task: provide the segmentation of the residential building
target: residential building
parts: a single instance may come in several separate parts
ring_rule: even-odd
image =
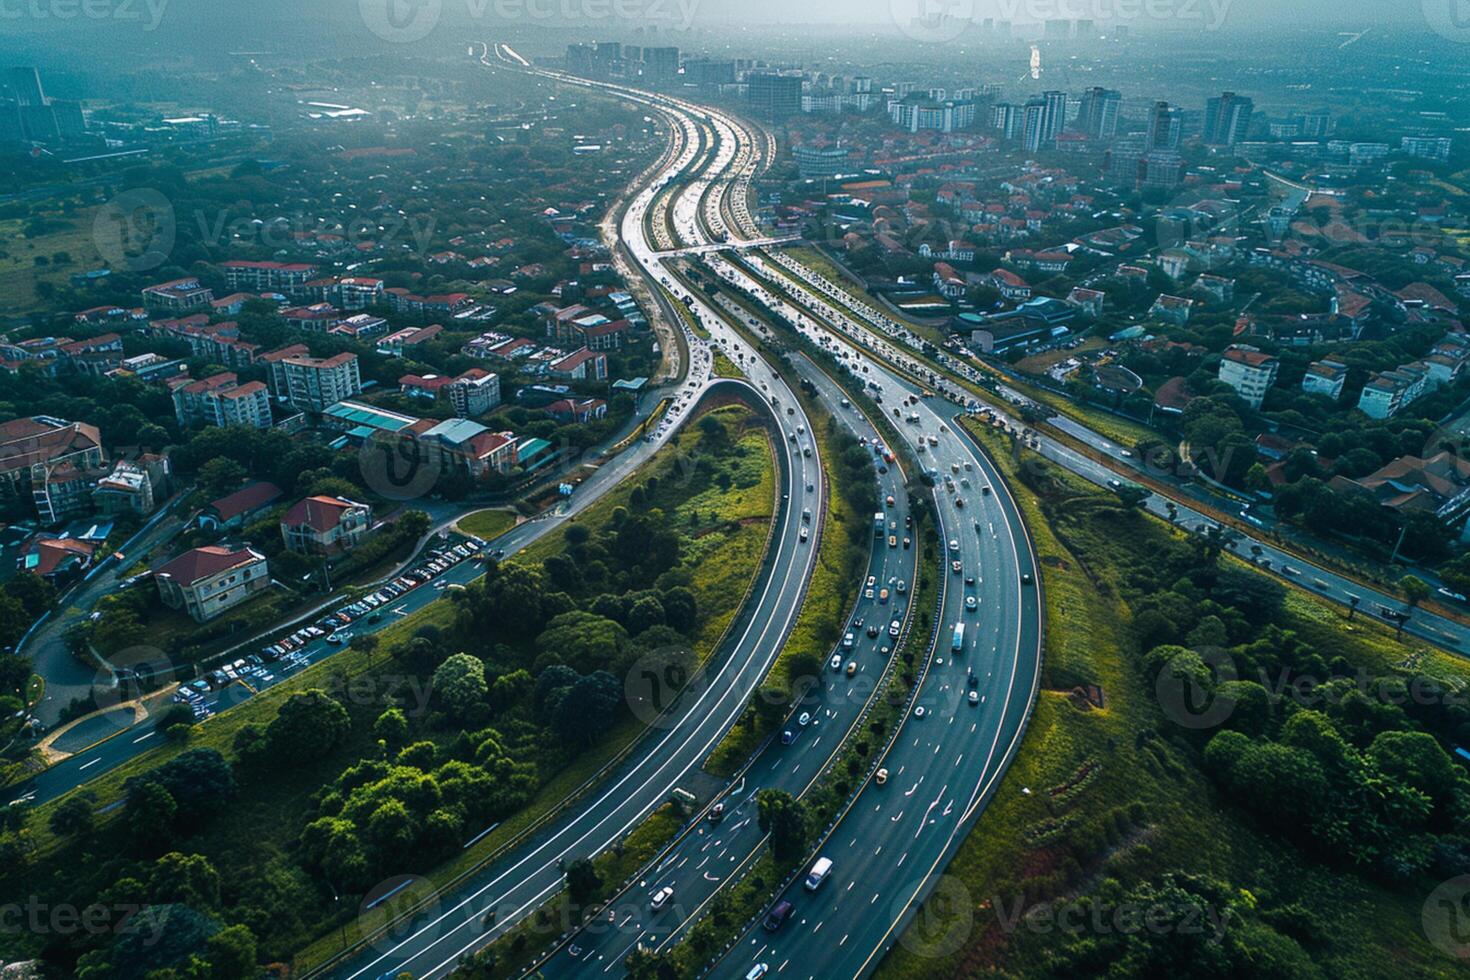
[[[407,349],[429,341],[443,332],[443,326],[439,324],[432,324],[419,328],[409,328],[397,331],[382,338],[375,344],[378,353],[396,357],[403,356]]]
[[[446,470],[457,469],[467,473],[473,479],[480,479],[493,473],[507,473],[515,464],[516,437],[510,432],[494,432],[477,422],[467,419],[451,419],[436,424],[429,420],[421,420],[408,430],[421,446],[436,454],[439,464]]]
[[[221,427],[235,425],[261,429],[268,428],[273,424],[268,387],[260,382],[239,383],[234,372],[223,372],[194,382],[185,377],[175,378],[172,394],[176,417],[180,426],[210,425]]]
[[[1279,367],[1278,359],[1246,345],[1233,345],[1224,352],[1218,371],[1219,380],[1231,386],[1252,409],[1259,409],[1267,391],[1274,383]]]
[[[1392,417],[1425,393],[1428,387],[1429,368],[1419,364],[1402,365],[1394,370],[1375,373],[1369,380],[1361,392],[1357,406],[1365,414],[1374,419],[1386,419]]]
[[[1147,315],[1151,318],[1179,326],[1185,325],[1189,320],[1194,304],[1194,300],[1167,294],[1160,294],[1152,305]]]
[[[592,398],[588,399],[566,398],[547,405],[545,410],[557,420],[567,423],[584,423],[605,417],[607,410],[607,404],[604,400]]]
[[[290,292],[303,287],[318,276],[318,268],[314,265],[303,263],[285,263],[270,261],[230,260],[220,266],[231,289],[251,289],[257,292],[267,290]]]
[[[359,393],[362,389],[357,354],[345,352],[328,358],[319,358],[303,355],[287,357],[279,361],[284,376],[286,401],[299,410],[320,413],[329,406]]]
[[[1461,459],[1449,451],[1443,451],[1431,457],[1404,456],[1389,463],[1373,473],[1355,480],[1342,476],[1334,477],[1329,485],[1340,492],[1357,490],[1368,493],[1383,506],[1395,511],[1430,513],[1452,526],[1463,520],[1470,505],[1470,460]]]
[[[172,608],[184,610],[198,622],[206,622],[269,587],[270,579],[267,561],[263,555],[249,548],[234,550],[219,546],[207,546],[188,551],[155,569],[153,575],[162,601]]]
[[[1448,161],[1452,148],[1452,138],[1445,137],[1405,136],[1401,140],[1401,149],[1407,156],[1438,161]]]
[[[1303,378],[1302,389],[1306,393],[1323,395],[1335,402],[1339,400],[1347,377],[1348,368],[1343,363],[1333,360],[1321,360],[1310,364]]]
[[[156,491],[161,491],[162,487],[156,487],[150,469],[162,468],[163,472],[167,472],[168,463],[165,457],[149,457],[156,461],[152,468],[145,461],[119,460],[110,473],[98,480],[92,492],[93,499],[99,510],[109,514],[130,513],[145,515],[152,513],[157,504]]]
[[[279,487],[269,482],[261,481],[249,484],[237,491],[209,503],[201,510],[197,520],[199,527],[207,529],[222,529],[243,527],[276,503],[283,495]]]
[[[18,559],[18,567],[23,571],[40,576],[58,586],[76,579],[91,566],[96,546],[90,542],[67,537],[55,537],[48,535],[37,535],[24,545]]]
[[[605,354],[584,348],[550,362],[549,372],[559,377],[575,380],[607,380],[607,359]]]
[[[202,285],[198,279],[190,277],[150,286],[142,290],[143,305],[148,309],[174,313],[186,313],[190,311],[209,307],[215,298],[211,289]]]
[[[287,510],[280,523],[283,539],[287,549],[297,553],[329,556],[343,553],[355,547],[367,536],[371,523],[371,507],[346,498],[320,495],[305,498],[295,503]]]
[[[1230,92],[1224,92],[1220,97],[1208,99],[1206,106],[1204,124],[1203,141],[1206,145],[1230,147],[1245,140],[1249,131],[1254,109],[1253,100]]]
[[[1122,96],[1120,92],[1099,87],[1091,87],[1083,93],[1077,124],[1077,129],[1090,139],[1104,141],[1113,139],[1117,133],[1122,101]]]
[[[29,497],[43,520],[48,523],[85,507],[86,496],[100,474],[105,472],[106,456],[101,444],[99,430],[93,425],[46,416],[21,417],[0,424],[0,493],[16,498]]]

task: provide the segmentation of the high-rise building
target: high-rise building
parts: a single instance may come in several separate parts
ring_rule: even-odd
[[[20,106],[18,102],[11,100],[0,100],[0,144],[20,142],[25,140],[25,132],[20,113]]]
[[[1094,87],[1085,91],[1082,97],[1077,124],[1077,129],[1092,140],[1110,140],[1116,137],[1122,101],[1121,92],[1100,87]]]
[[[1043,123],[1043,141],[1048,144],[1054,144],[1065,126],[1067,111],[1067,92],[1054,90],[1044,92],[1042,96],[1045,108]]]
[[[1041,97],[1033,97],[1022,107],[1022,141],[1024,150],[1029,153],[1038,152],[1045,144],[1047,101]]]
[[[1183,124],[1183,117],[1180,109],[1164,101],[1159,101],[1154,104],[1149,113],[1146,142],[1148,150],[1177,150],[1180,144]]]
[[[1335,120],[1331,113],[1324,110],[1304,113],[1300,116],[1300,135],[1305,138],[1312,139],[1319,139],[1331,135],[1335,128]]]
[[[1254,105],[1250,98],[1239,96],[1232,92],[1224,92],[1220,97],[1209,99],[1206,105],[1203,138],[1205,144],[1215,146],[1231,146],[1244,141],[1249,131]]]
[[[1017,138],[1021,135],[1023,115],[1022,107],[1012,103],[997,103],[992,108],[992,125],[1001,135],[1001,139],[1012,140]]]
[[[760,118],[770,120],[784,119],[801,112],[802,79],[800,75],[769,72],[751,72],[747,77],[747,99],[754,114]]]
[[[53,112],[55,123],[59,134],[63,139],[83,137],[86,133],[86,122],[81,103],[76,101],[58,100],[53,100],[50,107]]]
[[[42,85],[39,70],[34,67],[14,67],[9,70],[7,78],[16,99],[22,106],[44,106],[48,104]]]
[[[359,393],[362,389],[357,355],[352,353],[342,353],[326,359],[303,356],[287,357],[281,362],[286,383],[286,400],[298,410],[320,413],[328,406]]]
[[[648,74],[654,78],[664,80],[673,78],[678,73],[680,57],[680,49],[676,47],[648,47],[643,49],[643,60]]]

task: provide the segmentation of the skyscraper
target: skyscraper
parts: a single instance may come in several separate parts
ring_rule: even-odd
[[[991,116],[993,128],[997,130],[1003,139],[1012,140],[1021,135],[1023,114],[1021,107],[1013,103],[997,103],[992,108]]]
[[[1209,99],[1206,105],[1203,138],[1204,144],[1216,146],[1232,146],[1244,140],[1249,131],[1254,105],[1250,98],[1238,96],[1232,92],[1224,92],[1220,97]]]
[[[665,46],[667,47],[647,47],[643,49],[642,55],[648,74],[657,79],[669,79],[677,75],[680,61],[680,51],[678,47]]]
[[[47,105],[38,69],[34,67],[12,67],[8,73],[8,81],[17,101],[23,106],[42,106]]]
[[[1045,91],[1042,96],[1045,108],[1043,122],[1043,141],[1048,144],[1054,144],[1064,127],[1066,120],[1067,96],[1065,91]]]
[[[1122,96],[1118,91],[1105,89],[1101,87],[1093,87],[1083,92],[1077,125],[1078,130],[1093,140],[1110,140],[1116,136],[1121,106]]]
[[[1033,97],[1022,107],[1022,143],[1026,152],[1038,152],[1045,144],[1047,101],[1041,97]]]
[[[799,113],[801,108],[802,80],[800,75],[788,75],[775,72],[753,72],[747,78],[747,99],[756,115],[762,119],[779,120]]]
[[[1148,150],[1177,150],[1181,140],[1183,119],[1181,109],[1164,101],[1159,101],[1154,104],[1149,113],[1146,145]]]

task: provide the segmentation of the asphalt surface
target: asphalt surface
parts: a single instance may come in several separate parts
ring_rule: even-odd
[[[416,977],[437,977],[452,971],[457,962],[512,926],[562,887],[561,865],[574,858],[596,854],[619,841],[688,778],[738,718],[775,657],[796,618],[814,565],[818,542],[815,532],[802,541],[803,510],[820,513],[825,489],[820,460],[809,438],[810,423],[784,382],[751,352],[737,359],[757,390],[779,413],[793,438],[776,441],[784,493],[776,522],[771,557],[741,623],[726,646],[670,707],[632,754],[583,804],[551,821],[530,840],[441,897],[435,908],[375,944],[371,950],[333,968],[332,975],[345,978],[376,977],[407,972]],[[661,175],[630,201],[622,223],[622,236],[634,260],[653,283],[664,277],[653,245],[644,239],[643,217],[664,180]],[[711,342],[689,333],[693,379],[649,439],[665,441],[707,385],[720,382],[708,376],[713,356]],[[696,157],[698,146],[690,140],[668,164],[662,175],[678,174]],[[688,307],[715,336],[721,328],[715,312],[692,297]],[[631,472],[631,467],[608,474],[615,481]],[[734,342],[727,329],[713,341]],[[498,47],[494,57],[514,58]],[[649,691],[650,704],[661,693]]]
[[[708,803],[722,805],[719,823],[708,819],[709,810],[657,858],[634,885],[609,900],[606,911],[560,944],[538,972],[547,977],[620,975],[623,960],[639,944],[660,949],[674,943],[706,910],[714,894],[750,867],[767,837],[759,830],[755,794],[765,788],[781,789],[799,798],[809,791],[832,760],[874,696],[899,640],[888,635],[891,622],[903,621],[906,634],[919,547],[888,546],[889,533],[900,541],[911,532],[903,476],[896,466],[881,474],[873,453],[875,486],[885,515],[882,533],[874,535],[863,587],[847,621],[843,636],[851,634],[851,647],[844,638],[829,652],[823,673],[783,730],[795,737],[788,745],[778,736],[768,740],[735,782]],[[854,436],[876,443],[879,433],[854,407],[842,408],[843,392],[810,364],[802,374],[815,382],[820,400]],[[666,888],[673,889],[672,898],[657,910],[651,908],[652,897]]]

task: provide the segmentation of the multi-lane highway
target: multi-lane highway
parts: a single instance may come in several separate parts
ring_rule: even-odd
[[[913,703],[880,761],[888,776],[885,785],[866,784],[822,847],[837,869],[816,898],[796,895],[797,914],[774,945],[758,929],[718,965],[719,972],[742,976],[757,962],[779,973],[794,961],[805,975],[858,976],[874,966],[972,824],[1018,746],[1040,675],[1041,605],[1035,560],[1016,505],[994,467],[968,438],[956,431],[944,405],[921,398],[919,390],[829,332],[830,328],[770,292],[713,249],[702,255],[707,265],[771,312],[825,346],[839,346],[848,369],[888,405],[904,404],[900,431],[939,484],[936,496],[945,584],[936,644],[923,665]],[[727,228],[728,217],[744,214],[743,197],[730,205],[710,207],[709,182],[734,165],[744,175],[757,140],[744,125],[718,112],[620,86],[606,87],[717,134],[703,174],[670,195],[668,223],[683,242],[757,236],[747,219]],[[554,962],[558,971],[619,970],[622,955],[641,933],[655,945],[678,933],[698,912],[698,905],[669,925],[637,915]],[[690,291],[681,298],[714,341],[740,358],[753,354],[698,292]],[[634,254],[648,268],[659,260],[643,237],[640,214]],[[702,876],[675,887],[675,896],[692,885],[697,900],[715,886]],[[623,228],[628,235],[634,208],[646,208],[662,189],[652,188],[634,202]],[[655,879],[683,874],[677,849],[673,866],[655,867]],[[716,846],[729,859],[730,848],[721,836]],[[572,84],[599,84],[551,73]]]
[[[756,819],[756,793],[767,788],[785,790],[800,799],[815,786],[880,689],[880,682],[907,633],[920,548],[898,542],[913,535],[902,473],[897,466],[879,474],[875,451],[875,488],[886,518],[882,534],[875,533],[864,582],[841,639],[829,655],[824,671],[777,737],[770,739],[727,790],[711,800],[698,820],[656,858],[634,884],[609,901],[608,919],[600,915],[557,947],[539,970],[546,977],[620,975],[623,962],[635,946],[662,949],[677,941],[706,910],[715,893],[748,871],[765,839]],[[874,446],[880,434],[855,408],[842,406],[843,394],[812,364],[802,374],[818,383],[819,398],[854,435]],[[671,889],[654,910],[654,898]]]

